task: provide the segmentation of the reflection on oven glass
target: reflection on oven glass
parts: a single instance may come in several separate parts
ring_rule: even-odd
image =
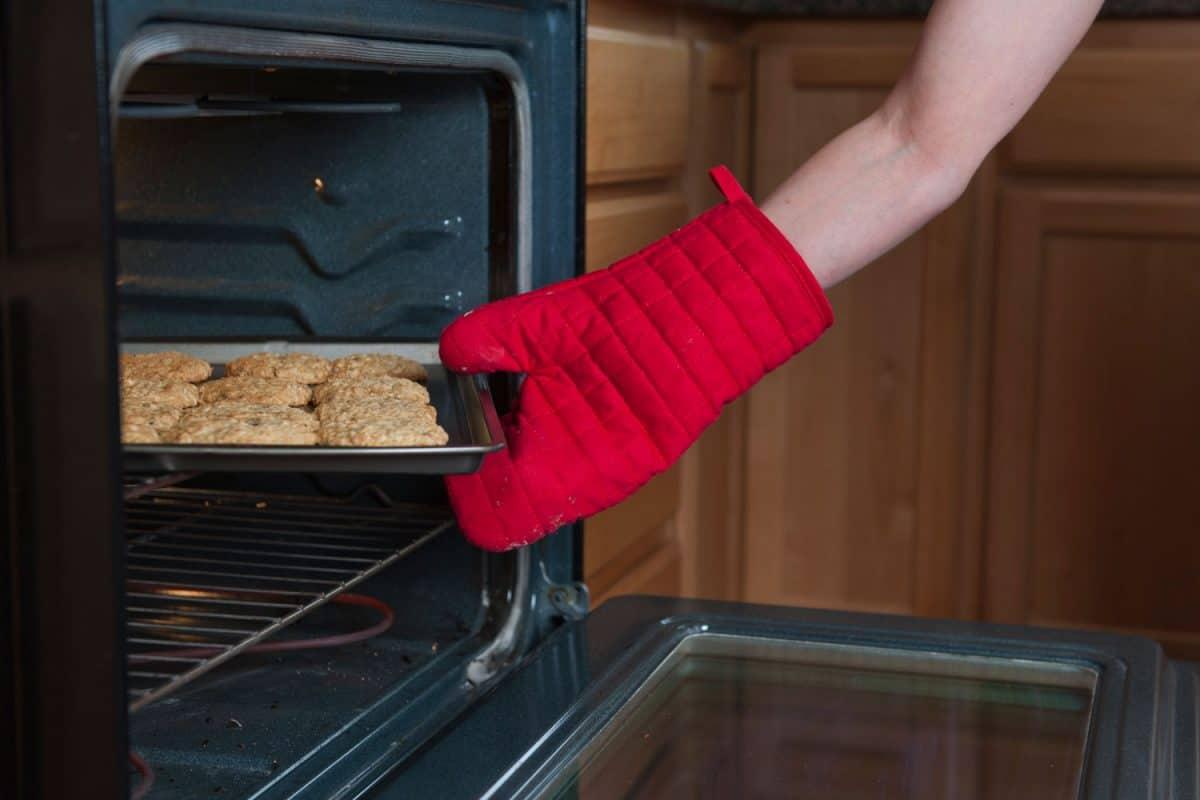
[[[861,798],[1071,798],[1077,796],[1095,678],[1089,670],[1057,666],[1044,673],[1029,664],[987,665],[982,658],[957,668],[951,656],[927,664],[919,657],[894,662],[853,651],[850,658],[806,655],[793,646],[730,645],[737,637],[718,637],[727,641],[716,648],[700,647],[671,659],[562,774],[549,796],[585,798]]]

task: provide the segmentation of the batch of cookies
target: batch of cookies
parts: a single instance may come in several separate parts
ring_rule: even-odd
[[[394,354],[355,354],[332,360],[309,353],[256,353],[229,361],[223,377],[212,379],[213,366],[201,358],[175,351],[136,354],[121,356],[122,441],[128,444],[311,445],[366,447],[438,446],[448,443],[424,384],[428,374],[419,362]]]

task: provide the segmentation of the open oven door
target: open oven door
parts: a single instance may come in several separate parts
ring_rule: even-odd
[[[508,679],[378,788],[372,797],[607,798],[708,797],[898,798],[1190,798],[1196,796],[1197,673],[1167,660],[1154,642],[1130,637],[669,599],[621,598],[556,632]]]

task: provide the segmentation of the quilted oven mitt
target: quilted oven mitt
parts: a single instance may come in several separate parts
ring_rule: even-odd
[[[529,544],[564,525],[620,502],[658,473],[669,467],[719,414],[723,406],[747,390],[765,374],[814,341],[832,322],[831,307],[807,265],[723,166],[710,172],[726,200],[670,235],[603,270],[483,306],[454,321],[443,334],[440,345],[442,362],[454,371],[526,373],[514,411],[503,418],[508,448],[487,456],[477,474],[446,477],[450,499],[465,535],[481,548],[498,551]]]

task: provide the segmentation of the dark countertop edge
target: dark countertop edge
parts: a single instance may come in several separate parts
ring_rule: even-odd
[[[932,0],[667,0],[676,4],[731,13],[773,18],[820,19],[893,19],[906,20],[924,17]],[[1200,18],[1200,0],[1108,0],[1100,12],[1101,19],[1178,19],[1192,17]]]

